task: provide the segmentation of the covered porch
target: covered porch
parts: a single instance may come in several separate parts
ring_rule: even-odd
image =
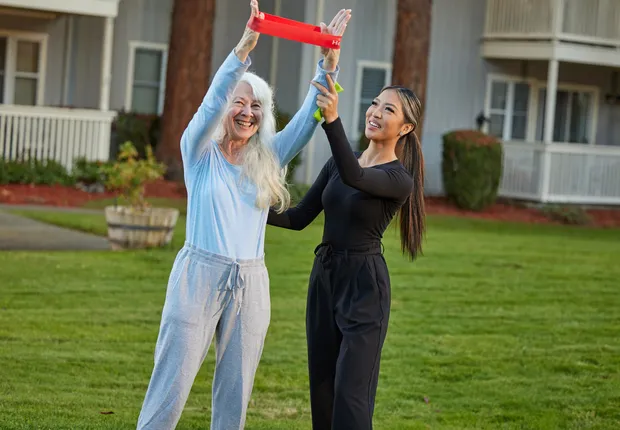
[[[504,169],[500,189],[501,196],[544,202],[584,204],[620,204],[620,88],[618,84],[618,68],[620,64],[620,0],[536,0],[488,0],[485,32],[481,50],[489,68],[484,112],[487,119],[484,130],[504,141]]]
[[[110,90],[114,21],[118,11],[118,0],[0,0],[0,157],[9,160],[37,159],[41,160],[52,159],[71,169],[76,158],[84,157],[90,160],[107,160],[109,156],[111,125],[116,113],[110,110]],[[74,77],[71,72],[75,67],[75,57],[72,47],[74,36],[74,17],[87,16],[100,21],[102,29],[101,51],[88,53],[98,57],[98,96],[97,103],[82,103],[79,97],[71,97],[70,90]]]

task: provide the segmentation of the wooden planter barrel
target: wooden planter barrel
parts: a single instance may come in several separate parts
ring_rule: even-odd
[[[108,228],[108,239],[113,250],[152,248],[166,246],[172,241],[173,231],[179,215],[179,210],[171,208],[150,208],[145,211],[137,211],[127,206],[109,206],[104,209]]]

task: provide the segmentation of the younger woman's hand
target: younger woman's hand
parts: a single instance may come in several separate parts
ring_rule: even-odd
[[[335,85],[329,73],[326,77],[328,83],[329,89],[326,88],[322,85],[315,81],[310,82],[321,92],[317,97],[317,105],[321,110],[326,123],[330,123],[338,119],[338,104],[339,96],[335,87]]]
[[[255,48],[260,34],[251,29],[246,25],[244,32],[240,41],[235,49],[235,52],[240,61],[245,62],[250,52]],[[250,4],[251,8],[251,15],[248,24],[254,17],[259,18],[264,18],[264,14],[259,11],[258,0],[251,0]]]

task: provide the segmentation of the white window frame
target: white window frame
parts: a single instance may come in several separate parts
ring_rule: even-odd
[[[588,144],[574,142],[571,144],[591,145],[595,145],[598,122],[598,115],[600,95],[600,88],[595,86],[569,83],[558,83],[557,87],[557,91],[578,92],[587,93],[591,93],[591,103],[590,116],[588,119],[590,126],[588,133]],[[535,90],[536,108],[538,107],[538,97],[541,89],[547,89],[547,81],[538,81],[538,84]],[[533,132],[535,137],[536,130],[535,123]],[[568,143],[566,142],[556,142],[559,143]],[[566,126],[568,127],[568,122]]]
[[[0,37],[6,38],[7,42],[6,51],[4,83],[4,105],[14,105],[15,79],[22,76],[37,79],[37,94],[35,102],[35,106],[43,106],[45,98],[45,91],[47,56],[48,35],[41,33],[25,32],[5,30],[0,30]],[[17,47],[19,41],[26,41],[39,43],[39,68],[38,73],[31,73],[17,72]]]
[[[484,104],[484,113],[485,117],[490,119],[492,112],[491,104],[492,86],[494,82],[500,82],[508,84],[506,99],[506,104],[502,140],[510,140],[505,137],[510,135],[512,130],[512,124],[514,100],[514,85],[518,83],[527,83],[530,87],[530,93],[528,97],[528,111],[526,131],[526,140],[532,140],[535,133],[535,126],[532,133],[531,127],[532,121],[536,120],[535,112],[536,106],[533,102],[533,89],[537,84],[535,80],[530,78],[526,79],[519,77],[507,75],[489,74],[487,77],[485,101]],[[485,133],[489,133],[489,124],[485,123],[483,129]]]
[[[163,111],[165,92],[166,77],[168,53],[168,45],[162,44],[139,41],[131,40],[133,41],[129,41],[129,54],[127,75],[125,105],[125,111],[131,111],[132,107],[133,88],[134,84],[135,58],[136,50],[141,49],[157,51],[161,51],[162,55],[162,62],[160,76],[160,88],[158,98],[157,114],[161,115]]]
[[[386,78],[384,86],[390,85],[392,77],[392,63],[364,60],[358,60],[357,63],[354,101],[352,125],[351,126],[351,135],[357,142],[364,130],[358,130],[358,120],[360,113],[362,82],[363,71],[367,68],[374,69],[382,69],[386,71]]]
[[[538,108],[539,90],[548,88],[546,80],[538,80],[534,78],[524,78],[512,75],[498,74],[488,74],[487,76],[485,100],[484,105],[484,114],[486,118],[490,118],[491,110],[491,99],[492,83],[496,81],[509,83],[508,89],[504,125],[503,136],[510,135],[512,124],[514,93],[514,83],[528,83],[530,86],[530,92],[528,100],[528,115],[526,133],[526,141],[531,142],[536,141],[536,127],[539,113]],[[557,91],[563,91],[586,92],[592,94],[591,101],[590,117],[589,119],[590,127],[588,135],[589,145],[594,145],[597,131],[598,114],[600,95],[600,88],[595,86],[570,83],[562,83],[558,82]],[[487,134],[489,128],[488,123],[484,123],[483,130]],[[564,142],[554,142],[557,143],[566,143]]]

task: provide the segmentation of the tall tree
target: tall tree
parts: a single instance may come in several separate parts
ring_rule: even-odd
[[[432,0],[398,0],[397,11],[397,25],[395,33],[392,80],[393,84],[407,86],[414,91],[425,107],[430,35]],[[416,130],[418,136],[422,137],[422,122]]]
[[[202,100],[208,88],[211,69],[212,51],[212,39],[216,4],[216,0],[175,0],[173,6],[168,55],[164,108],[162,116],[162,131],[157,153],[158,158],[168,166],[168,178],[180,181],[183,177],[180,149],[180,140],[183,132]]]

